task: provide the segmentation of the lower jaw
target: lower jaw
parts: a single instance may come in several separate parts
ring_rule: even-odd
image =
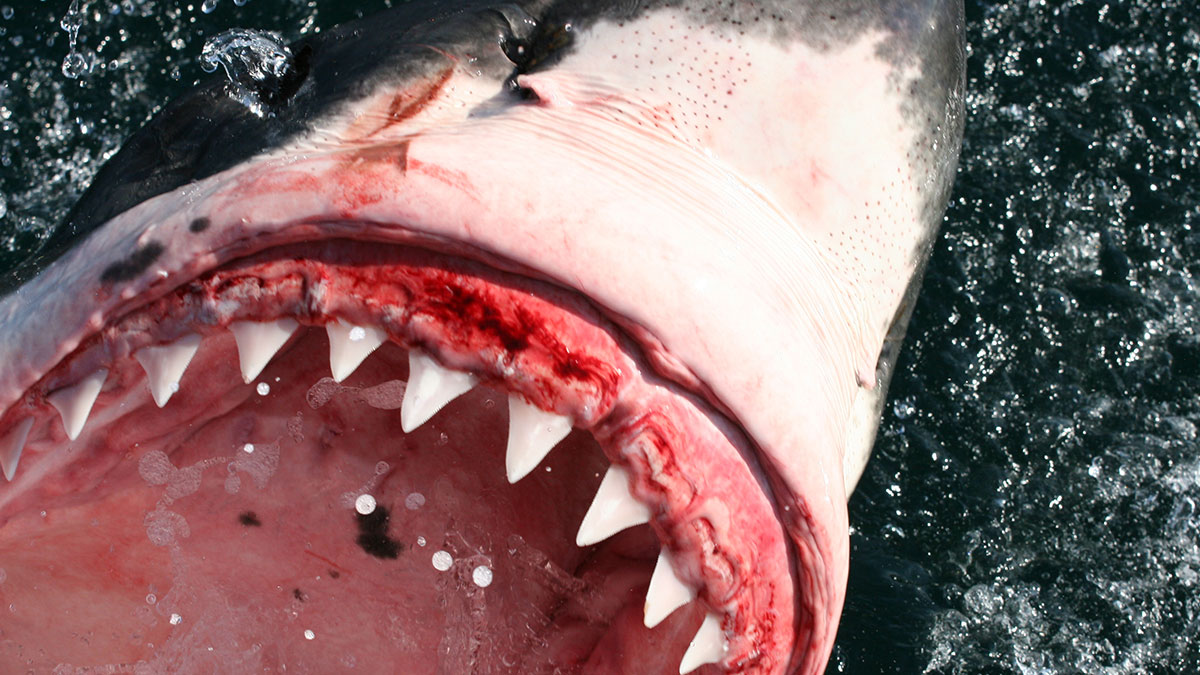
[[[751,445],[734,426],[701,401],[655,379],[627,340],[579,297],[539,283],[426,251],[339,241],[281,248],[227,266],[130,313],[87,341],[2,418],[4,430],[34,419],[14,481],[0,489],[0,670],[141,665],[164,671],[251,670],[453,672],[675,672],[708,616],[720,620],[721,663],[702,669],[777,672],[787,667],[796,617],[793,575],[782,529],[755,467]],[[575,427],[527,477],[509,485],[505,466],[510,396],[571,419]],[[472,373],[480,383],[407,434],[402,430],[400,406],[412,352],[426,354],[450,370]],[[628,473],[628,489],[650,518],[593,545],[576,546],[576,533],[610,464]],[[193,332],[204,337],[175,394],[159,411],[135,354]],[[288,316],[302,325],[261,374],[244,384],[230,323],[272,321]],[[336,321],[382,329],[388,339],[341,384],[329,379],[329,343],[322,325]],[[660,549],[669,551],[675,573],[698,596],[651,629],[643,625],[643,604]],[[47,399],[101,368],[109,373],[82,434],[70,442]]]

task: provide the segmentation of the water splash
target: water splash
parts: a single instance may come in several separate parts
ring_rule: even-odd
[[[268,115],[271,106],[285,97],[286,85],[293,70],[293,54],[281,36],[275,32],[246,29],[231,29],[208,39],[203,47],[200,62],[202,69],[210,73],[222,67],[229,81],[231,95],[257,116],[262,117]]]
[[[94,61],[94,55],[88,50],[79,48],[77,44],[79,30],[84,23],[84,4],[79,0],[73,0],[70,6],[60,23],[61,28],[68,33],[69,43],[69,51],[62,64],[62,72],[68,79],[77,79],[91,72]]]

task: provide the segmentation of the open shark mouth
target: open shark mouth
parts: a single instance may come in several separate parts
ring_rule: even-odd
[[[0,456],[10,487],[4,494],[4,564],[8,578],[5,652],[9,666],[148,662],[172,670],[256,663],[326,672],[351,665],[436,663],[470,670],[484,664],[528,672],[688,671],[726,656],[726,614],[749,619],[739,633],[773,639],[771,622],[791,626],[789,563],[773,508],[746,459],[749,444],[704,404],[661,385],[617,329],[577,296],[431,251],[334,240],[275,248],[215,270],[108,324],[31,390]],[[761,639],[743,648],[748,655],[771,644]],[[713,513],[714,499],[739,506]]]
[[[961,124],[961,6],[953,1],[922,9],[868,5],[844,16],[818,3],[784,11],[770,3],[514,5],[416,3],[291,46],[291,70],[272,82],[212,83],[171,105],[112,160],[21,284],[0,302],[0,551],[0,671],[270,672],[820,673],[832,648],[848,565],[845,501],[865,463],[888,376],[954,169]],[[803,78],[794,97],[779,96],[774,82],[782,67]],[[812,129],[772,122],[801,108]],[[830,104],[870,111],[861,117],[831,115]]]

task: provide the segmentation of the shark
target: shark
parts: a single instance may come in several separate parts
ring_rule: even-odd
[[[889,380],[952,185],[963,133],[964,59],[962,0],[419,0],[262,52],[247,33],[225,51],[227,69],[167,105],[114,155],[42,248],[4,277],[0,333],[0,670],[176,672],[633,673],[822,673],[834,646],[850,565],[847,503],[868,459]]]

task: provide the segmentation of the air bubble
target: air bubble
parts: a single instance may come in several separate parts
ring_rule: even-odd
[[[350,341],[355,342],[365,339],[366,335],[365,328],[358,326],[354,326],[349,332],[348,336]]]
[[[369,515],[375,511],[377,504],[376,500],[371,494],[363,494],[358,496],[355,502],[355,510],[362,515]]]
[[[379,461],[375,466],[375,475],[382,475],[390,469],[390,465],[385,461]]]
[[[414,492],[408,495],[405,500],[405,505],[408,510],[416,510],[422,507],[425,503],[425,498],[423,494]]]
[[[423,547],[426,546],[426,541],[425,537],[421,536],[418,536],[416,541],[419,547]]]
[[[304,636],[306,640],[313,640],[315,637],[315,632],[310,629],[306,629],[304,632]]]
[[[257,393],[261,396],[267,396],[270,392],[270,384],[263,382],[259,382],[256,388]]]
[[[493,573],[491,569],[483,564],[473,569],[472,578],[474,583],[481,588],[485,588],[491,584],[493,580]]]
[[[255,449],[253,443],[245,443],[242,448],[243,452],[248,454],[252,454]]]
[[[145,596],[145,600],[147,604],[152,605],[156,604],[157,598],[154,593],[150,593]]]
[[[453,559],[450,553],[443,550],[439,550],[433,554],[432,559],[433,567],[439,571],[445,571],[449,570],[453,563]]]

